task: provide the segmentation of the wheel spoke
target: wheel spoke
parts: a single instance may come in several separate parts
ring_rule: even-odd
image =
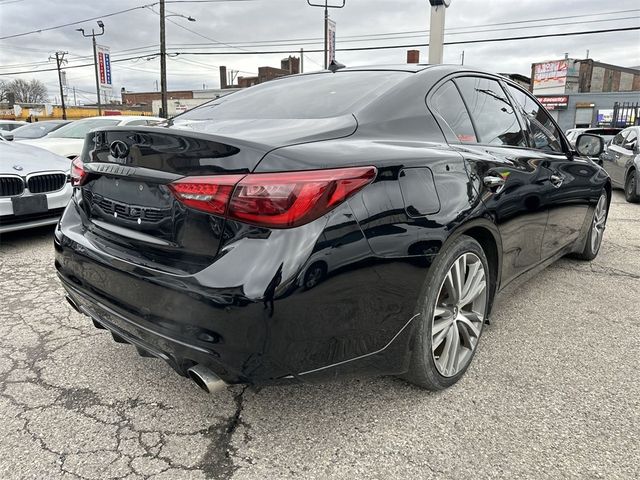
[[[439,330],[437,334],[432,337],[432,350],[435,351],[442,343],[448,335],[451,328],[452,322],[446,322],[443,327]],[[445,347],[446,350],[446,344]]]
[[[479,327],[474,324],[474,321],[468,317],[472,314],[477,316],[474,311],[469,313],[465,312],[463,315],[462,313],[457,317],[456,321],[463,325],[465,327],[461,330],[467,330],[472,333],[475,338],[479,338],[481,331]]]
[[[484,290],[486,286],[484,271],[481,267],[481,264],[478,262],[474,264],[475,268],[473,277],[470,275],[467,280],[467,285],[465,293],[459,302],[462,307],[470,303],[478,297]]]
[[[448,354],[446,364],[446,369],[448,372],[455,373],[457,370],[457,359],[460,342],[460,338],[458,330],[456,323],[453,323],[449,331],[449,335],[447,336],[447,340]]]

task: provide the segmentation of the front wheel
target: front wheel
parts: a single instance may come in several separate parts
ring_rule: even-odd
[[[472,238],[463,235],[441,252],[429,271],[418,310],[422,317],[415,338],[410,369],[405,378],[416,385],[432,390],[439,390],[449,387],[458,381],[466,371],[476,351],[488,311],[490,291],[489,270],[486,256],[480,244]]]
[[[640,203],[640,196],[637,192],[637,185],[638,179],[636,170],[631,170],[627,176],[625,184],[625,198],[627,202],[634,203]]]

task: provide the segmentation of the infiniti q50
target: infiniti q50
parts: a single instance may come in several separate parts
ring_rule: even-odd
[[[601,245],[611,196],[611,182],[603,169],[588,158],[602,152],[602,139],[582,134],[573,150],[552,118],[531,94],[503,77],[457,66],[404,66],[349,68],[287,77],[243,90],[188,111],[162,127],[108,127],[87,134],[82,154],[72,166],[73,197],[55,232],[56,266],[71,305],[111,333],[116,341],[132,344],[141,355],[159,357],[209,391],[231,383],[317,382],[341,375],[392,374],[429,389],[443,389],[461,378],[476,352],[496,295],[509,283],[568,254],[588,261],[596,256]]]

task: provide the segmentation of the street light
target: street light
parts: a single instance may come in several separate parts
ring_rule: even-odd
[[[102,111],[100,95],[100,88],[97,55],[96,39],[95,38],[96,36],[100,36],[104,34],[104,24],[101,20],[96,21],[98,26],[101,30],[100,33],[96,33],[94,28],[91,34],[86,34],[83,28],[75,29],[81,32],[84,37],[92,37],[92,41],[94,62],[95,73],[96,87],[97,98],[98,114],[102,116]]]
[[[191,22],[196,22],[195,18],[188,16],[173,13],[169,15],[165,15],[165,0],[160,0],[160,59],[161,81],[161,117],[166,118],[168,117],[167,112],[168,105],[167,104],[167,78],[166,55],[165,24],[165,19],[168,17],[175,16],[184,18]]]
[[[342,3],[339,5],[331,5],[327,2],[330,0],[324,0],[323,4],[312,3],[311,0],[307,0],[308,5],[314,7],[323,7],[324,9],[324,68],[327,69],[329,65],[328,54],[328,50],[329,46],[328,42],[329,26],[329,19],[328,8],[344,8],[347,0],[342,0]]]

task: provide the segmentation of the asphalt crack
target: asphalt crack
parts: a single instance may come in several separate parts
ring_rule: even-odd
[[[249,426],[242,419],[242,415],[245,399],[244,395],[249,386],[241,386],[240,392],[234,396],[234,402],[236,406],[234,414],[228,417],[226,424],[210,427],[205,434],[213,439],[212,440],[205,455],[205,459],[200,466],[201,469],[207,478],[218,480],[229,480],[239,467],[234,462],[234,458],[238,450],[232,444],[233,438],[238,426],[243,425],[248,428]]]

